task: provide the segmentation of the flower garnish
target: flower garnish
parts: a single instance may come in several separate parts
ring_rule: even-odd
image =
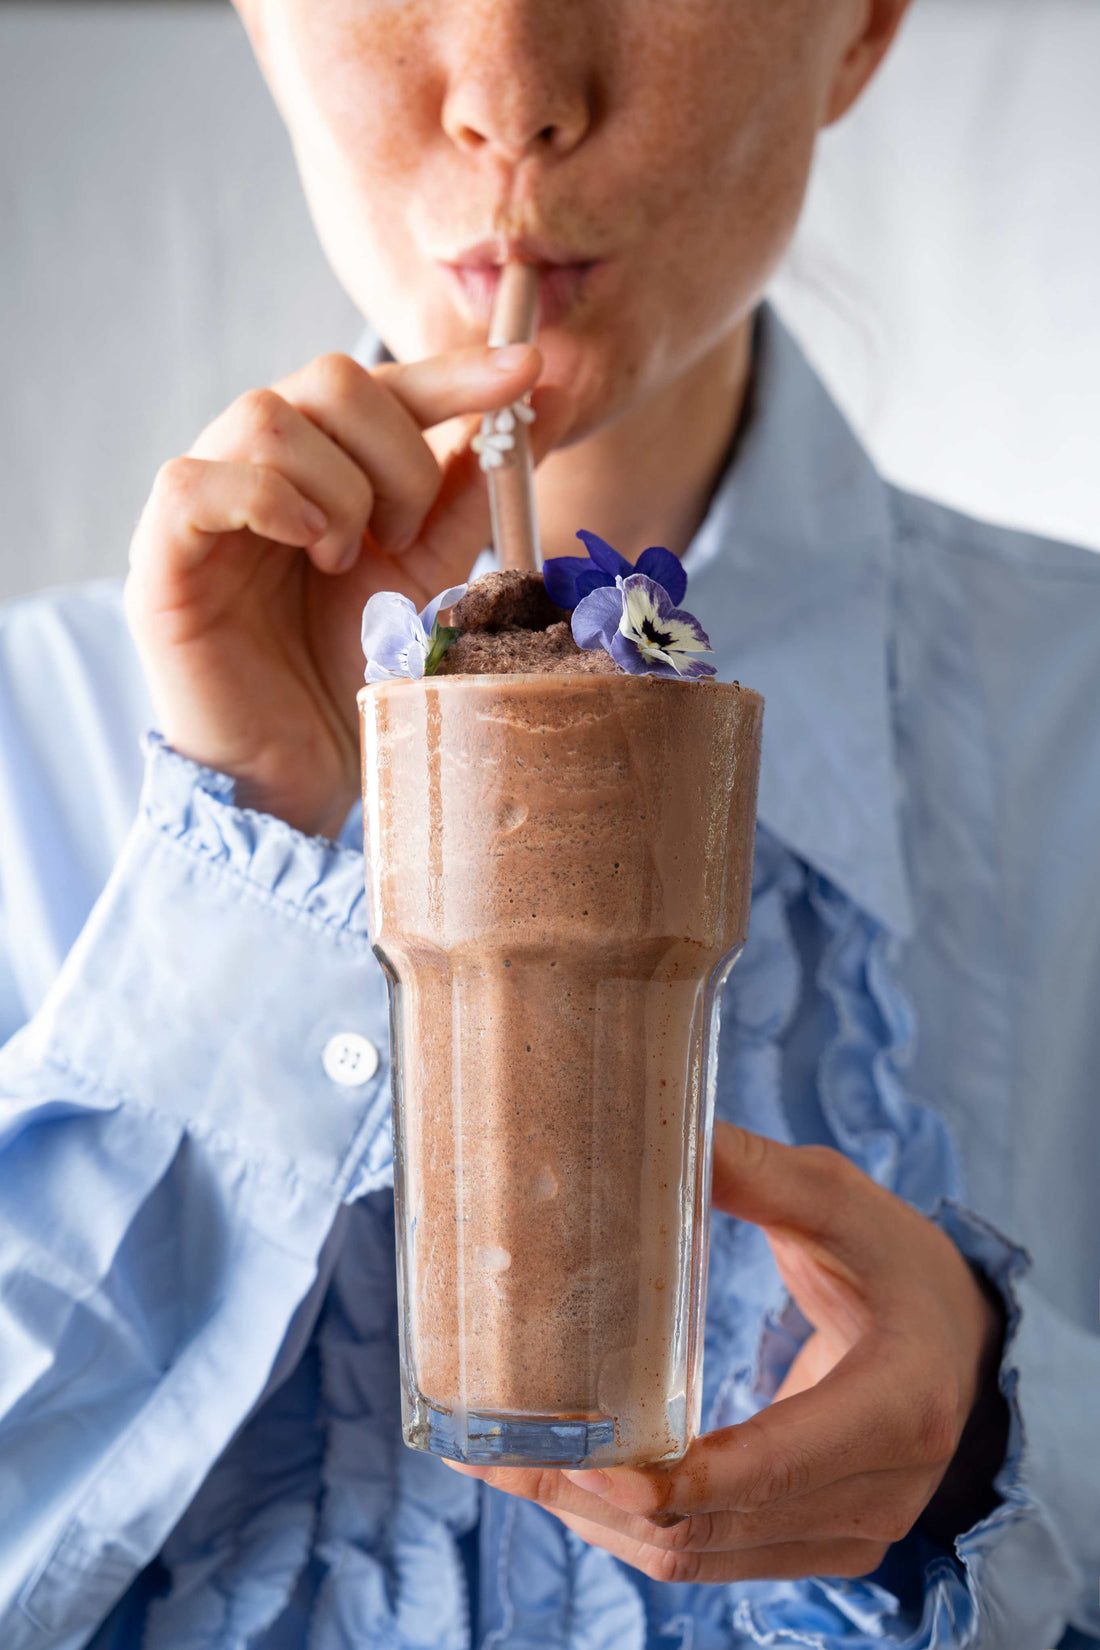
[[[485,472],[503,466],[506,457],[514,448],[517,423],[532,423],[536,416],[533,408],[522,400],[493,413],[484,414],[480,431],[470,442],[471,450],[478,454],[480,467]]]
[[[675,605],[681,602],[686,594],[687,578],[680,560],[666,548],[655,546],[644,550],[633,565],[595,533],[581,529],[576,535],[588,549],[588,556],[551,558],[545,562],[543,569],[545,586],[552,601],[561,608],[573,609],[595,589],[614,586],[617,578],[640,574],[662,586]]]
[[[370,684],[402,677],[414,679],[433,674],[457,632],[438,623],[438,612],[454,605],[466,593],[467,585],[446,589],[432,600],[419,615],[410,598],[395,592],[378,592],[369,599],[364,610],[362,625],[362,647],[367,660],[365,679]]]
[[[694,616],[676,607],[665,587],[643,574],[616,577],[614,585],[597,588],[581,599],[572,616],[572,632],[577,645],[584,650],[605,649],[621,669],[629,673],[692,679],[716,674],[715,668],[697,657],[713,651],[708,637]]]

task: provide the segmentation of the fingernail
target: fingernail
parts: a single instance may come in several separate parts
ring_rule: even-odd
[[[305,501],[302,507],[302,520],[310,532],[319,535],[326,531],[328,524],[328,519],[324,512],[312,502]]]
[[[341,553],[336,565],[338,572],[342,573],[351,569],[357,563],[362,547],[361,541],[357,536],[345,548]]]
[[[376,533],[376,540],[391,554],[400,555],[409,550],[417,540],[419,533],[420,523],[400,527],[399,531],[389,531],[381,541]]]
[[[610,1482],[605,1472],[598,1470],[566,1470],[564,1476],[576,1485],[590,1493],[598,1495],[606,1495],[610,1488]]]
[[[491,352],[491,364],[494,370],[504,374],[513,372],[528,362],[532,346],[523,344],[513,344],[494,347]]]

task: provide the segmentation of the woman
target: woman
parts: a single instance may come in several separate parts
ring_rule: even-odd
[[[1086,554],[976,525],[884,485],[760,296],[796,224],[817,132],[849,108],[888,48],[905,0],[408,0],[238,0],[287,126],[330,261],[386,346],[323,360],[236,403],[159,475],[135,537],[124,609],[113,588],[35,599],[7,611],[2,632],[5,1091],[0,1568],[4,1650],[41,1647],[645,1646],[894,1644],[1014,1650],[1099,1642],[1100,1500],[1088,1459],[1098,1433],[1095,1164],[1100,790],[1100,566]],[[765,692],[768,713],[751,937],[724,1006],[704,1411],[707,1434],[669,1471],[462,1473],[399,1446],[384,990],[365,937],[355,806],[359,614],[377,588],[427,598],[467,573],[487,538],[486,496],[468,443],[477,418],[535,387],[540,511],[548,554],[568,553],[583,525],[633,555],[654,541],[682,553],[723,670]],[[496,267],[513,255],[543,266],[540,350],[482,347]],[[152,722],[137,822],[136,735]]]

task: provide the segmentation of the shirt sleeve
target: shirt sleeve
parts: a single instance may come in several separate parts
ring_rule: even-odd
[[[0,1639],[6,1650],[66,1650],[84,1643],[137,1573],[154,1557],[237,1429],[296,1356],[348,1201],[389,1181],[391,1164],[387,1071],[371,1054],[387,1045],[385,991],[366,934],[361,855],[234,807],[232,780],[182,759],[151,735],[139,816],[105,890],[41,1009],[0,1051]]]
[[[1100,1341],[1068,1323],[1042,1296],[1029,1277],[1030,1258],[982,1219],[949,1199],[941,1199],[931,1217],[1001,1294],[1006,1308],[1006,1334],[999,1381],[1009,1407],[1010,1425],[1006,1457],[994,1483],[999,1501],[987,1517],[956,1539],[952,1553],[942,1550],[918,1528],[891,1547],[886,1562],[869,1578],[754,1585],[740,1594],[732,1613],[735,1626],[756,1646],[843,1644],[847,1650],[1045,1650],[1100,1644],[1095,1582],[1100,1570],[1100,1492],[1093,1469],[1100,1430]],[[775,1390],[808,1326],[794,1308],[791,1320],[767,1324],[761,1347],[761,1367],[768,1392]]]
[[[999,1384],[1009,1404],[1010,1428],[1006,1458],[995,1485],[1001,1501],[988,1517],[956,1540],[956,1555],[964,1571],[972,1636],[964,1641],[979,1650],[1043,1650],[1060,1642],[1067,1626],[1089,1634],[1100,1634],[1096,1586],[1100,1570],[1100,1487],[1094,1470],[1100,1433],[1100,1339],[1075,1325],[1046,1300],[1029,1275],[1029,1256],[975,1215],[946,1199],[933,1216],[968,1260],[979,1267],[1001,1293],[1007,1307],[1007,1331]]]

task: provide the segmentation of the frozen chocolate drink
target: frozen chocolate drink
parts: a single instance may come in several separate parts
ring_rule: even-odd
[[[522,574],[471,587],[461,633],[436,676],[369,685],[360,695],[370,933],[391,985],[405,1437],[409,1443],[463,1460],[571,1465],[658,1462],[679,1458],[698,1427],[716,992],[747,936],[762,700],[738,685],[624,675],[605,654],[580,653],[556,612],[523,613],[508,605]],[[490,621],[478,611],[490,584]]]

